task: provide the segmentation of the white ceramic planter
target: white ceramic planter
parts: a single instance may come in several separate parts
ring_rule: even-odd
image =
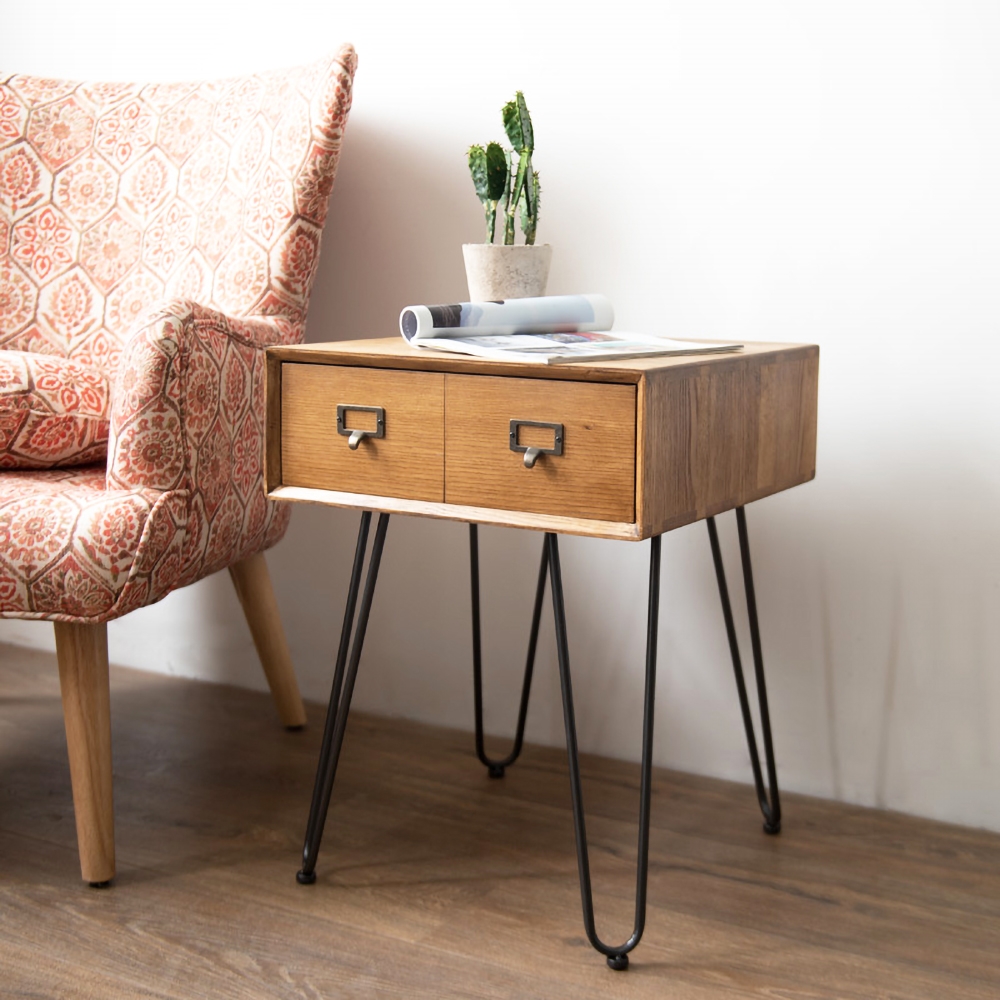
[[[544,296],[551,261],[552,245],[509,245],[474,243],[463,245],[470,301],[493,301],[505,299]]]

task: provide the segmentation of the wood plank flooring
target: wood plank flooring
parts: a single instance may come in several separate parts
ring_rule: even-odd
[[[784,830],[779,837],[764,836],[751,787],[660,770],[654,777],[647,930],[627,973],[612,973],[586,943],[583,933],[564,751],[530,746],[503,781],[489,780],[473,755],[471,734],[359,715],[351,719],[314,887],[294,882],[324,711],[312,705],[306,732],[284,732],[265,694],[114,668],[112,698],[119,875],[111,890],[91,890],[80,882],[55,657],[7,646],[0,650],[0,996],[7,998],[169,998],[173,1000],[283,998],[711,998],[996,1000],[1000,995],[1000,836],[792,795],[783,796]],[[638,768],[618,761],[583,759],[599,933],[624,939],[632,923]]]

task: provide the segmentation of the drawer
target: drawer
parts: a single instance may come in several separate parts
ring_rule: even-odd
[[[441,502],[444,496],[444,375],[439,373],[386,370],[284,362],[281,371],[281,482],[286,485]],[[384,412],[380,437],[373,433],[361,436],[352,450],[349,435],[338,432],[338,406],[348,407],[343,414],[343,430],[378,432],[376,407]]]
[[[448,503],[624,522],[635,521],[636,386],[626,385],[453,374],[445,375],[445,499]],[[562,455],[542,454],[531,469],[525,467],[524,453],[510,451],[512,420],[563,425]],[[553,447],[555,434],[552,428],[518,426],[517,443],[523,446]]]

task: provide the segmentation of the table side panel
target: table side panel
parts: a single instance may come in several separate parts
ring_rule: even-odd
[[[283,485],[396,496],[413,500],[442,501],[444,497],[444,376],[439,373],[284,363],[281,374],[281,481]],[[356,450],[349,449],[347,437],[337,434],[336,411],[339,404],[385,408],[385,436],[381,439],[365,437]],[[366,420],[375,420],[371,414],[353,413],[349,427],[367,427]]]
[[[645,537],[739,506],[814,478],[815,471],[818,348],[806,347],[756,356],[733,356],[729,364],[706,365],[681,371],[667,369],[646,373],[643,391],[645,427],[639,519]]]
[[[446,414],[445,498],[447,503],[621,522],[634,522],[636,390],[634,385],[585,383],[485,376],[449,374],[445,376]],[[563,455],[542,455],[532,469],[524,468],[523,455],[509,449],[509,427],[511,419],[561,423],[566,428]],[[552,445],[553,431],[524,429],[518,439],[523,445]]]
[[[268,349],[265,358],[265,380],[264,479],[265,491],[269,494],[281,485],[281,373],[283,365],[281,359],[273,349]]]
[[[749,427],[744,502],[749,502],[814,478],[817,429],[818,377],[818,352],[811,357],[770,362],[764,361],[746,373],[747,393],[758,402],[751,412],[757,419]]]

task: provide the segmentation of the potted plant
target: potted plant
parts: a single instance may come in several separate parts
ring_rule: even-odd
[[[512,149],[506,150],[496,142],[472,146],[468,151],[468,163],[476,193],[483,205],[486,224],[486,242],[462,245],[471,301],[486,301],[544,295],[551,258],[551,245],[535,245],[540,196],[539,176],[531,164],[534,142],[531,118],[522,92],[518,91],[513,100],[504,105],[502,112],[503,126]],[[515,244],[515,229],[518,219],[524,238],[524,244]],[[503,243],[496,243],[498,213],[502,222]]]

